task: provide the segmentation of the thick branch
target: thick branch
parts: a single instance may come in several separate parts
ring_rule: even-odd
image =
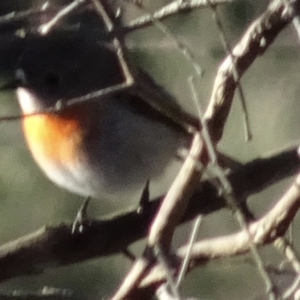
[[[0,281],[26,274],[33,274],[42,272],[44,268],[75,263],[91,258],[114,254],[124,249],[132,243],[146,236],[149,225],[152,220],[160,201],[159,199],[150,202],[143,214],[138,213],[133,209],[103,220],[93,222],[82,234],[72,235],[71,230],[72,224],[62,224],[55,226],[45,227],[33,233],[4,245],[0,249]],[[260,191],[269,185],[296,173],[300,166],[300,162],[297,153],[297,149],[293,148],[267,158],[254,160],[232,173],[229,177],[237,197],[252,194]],[[208,182],[203,182],[196,193],[191,198],[182,222],[190,220],[200,213],[205,214],[211,213],[225,207],[225,200],[219,196],[213,185]]]
[[[284,234],[292,221],[300,206],[300,174],[281,199],[279,199],[274,207],[258,220],[249,225],[249,231],[251,235],[252,241],[247,230],[240,230],[239,232],[225,236],[217,237],[200,241],[194,244],[190,255],[190,264],[191,268],[196,266],[205,264],[213,259],[221,258],[243,254],[250,251],[251,242],[258,246],[269,244],[273,242]],[[157,285],[160,284],[166,280],[164,270],[161,269],[159,265],[155,265],[141,283],[140,287],[134,290],[134,297],[126,296],[132,299],[146,299],[145,295],[152,295],[156,289]],[[176,256],[179,263],[184,259],[188,247],[184,246],[176,251]],[[174,270],[176,272],[176,265]]]
[[[241,39],[232,50],[232,56],[230,53],[225,59],[219,69],[215,80],[210,102],[207,110],[205,116],[208,121],[213,137],[218,141],[221,139],[226,121],[232,104],[235,90],[239,81],[243,75],[255,60],[258,56],[262,55],[275,39],[285,26],[289,24],[299,9],[299,1],[291,0],[285,1],[273,0],[270,4],[265,12],[253,22]],[[235,75],[237,73],[237,79]]]
[[[196,133],[189,153],[181,169],[164,199],[155,218],[150,230],[148,238],[148,245],[153,246],[159,244],[164,246],[165,250],[170,248],[173,235],[176,227],[179,223],[187,208],[189,199],[199,184],[199,178],[201,178],[203,168],[199,167],[200,159],[204,149],[202,137],[200,133]]]
[[[165,254],[169,252],[172,240],[176,227],[182,219],[188,206],[189,200],[199,185],[199,180],[202,174],[203,168],[200,162],[204,150],[202,137],[199,132],[196,132],[189,152],[180,170],[163,200],[151,225],[148,236],[147,244],[142,256],[137,260],[135,262],[115,294],[113,295],[112,300],[116,300],[125,299],[128,292],[135,288],[143,277],[152,263],[153,257],[157,256],[155,253],[155,247]]]

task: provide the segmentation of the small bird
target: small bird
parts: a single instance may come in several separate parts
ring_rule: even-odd
[[[52,32],[45,36],[37,35],[29,39],[16,67],[17,97],[23,114],[22,121],[24,135],[29,149],[37,163],[49,179],[61,187],[78,194],[103,199],[120,199],[124,193],[142,189],[146,182],[159,178],[175,158],[179,149],[189,146],[191,135],[186,127],[161,112],[142,99],[140,94],[134,89],[121,91],[115,94],[93,99],[68,106],[66,101],[124,82],[124,76],[114,47],[87,33],[62,30]],[[143,93],[150,99],[155,98],[158,88],[162,90],[162,100],[174,107],[173,98],[144,73],[139,73],[145,80],[147,87]],[[48,110],[60,104],[61,109],[55,112]],[[195,121],[192,116],[186,118]]]

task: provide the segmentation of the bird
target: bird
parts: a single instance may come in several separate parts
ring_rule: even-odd
[[[73,105],[68,105],[69,101],[96,91],[122,83],[125,77],[115,48],[110,41],[88,33],[68,30],[54,30],[46,35],[35,34],[28,38],[26,45],[16,64],[15,73],[16,92],[22,115],[22,127],[27,146],[36,162],[49,179],[59,186],[79,195],[101,199],[119,199],[124,195],[133,191],[141,190],[147,181],[155,180],[163,175],[166,169],[178,156],[178,151],[189,147],[192,137],[191,128],[199,122],[193,117],[180,111],[172,97],[147,74],[137,69],[136,73],[143,84],[141,89],[127,89],[102,97],[95,97],[87,101],[79,101]],[[183,122],[177,120],[160,109],[160,105],[170,107],[182,118]]]

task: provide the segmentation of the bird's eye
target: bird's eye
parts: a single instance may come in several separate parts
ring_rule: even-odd
[[[52,73],[48,73],[45,78],[45,83],[48,85],[52,86],[56,86],[60,83],[61,79],[59,75]]]

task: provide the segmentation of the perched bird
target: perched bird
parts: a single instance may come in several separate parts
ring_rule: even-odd
[[[125,193],[142,188],[148,180],[152,181],[161,176],[168,165],[173,161],[180,148],[189,146],[191,135],[186,125],[177,121],[160,110],[160,100],[164,101],[180,115],[173,98],[143,73],[138,73],[142,82],[140,89],[126,89],[115,94],[82,102],[69,106],[67,101],[123,82],[125,79],[115,50],[112,45],[91,35],[65,30],[67,31],[53,31],[47,35],[30,37],[16,67],[17,95],[23,115],[22,122],[24,134],[28,147],[37,163],[48,177],[58,185],[72,192],[102,199],[118,199]],[[184,115],[182,119],[196,123],[194,118]],[[56,112],[48,110],[56,106],[60,104],[61,109]],[[151,106],[151,100],[156,104]]]

